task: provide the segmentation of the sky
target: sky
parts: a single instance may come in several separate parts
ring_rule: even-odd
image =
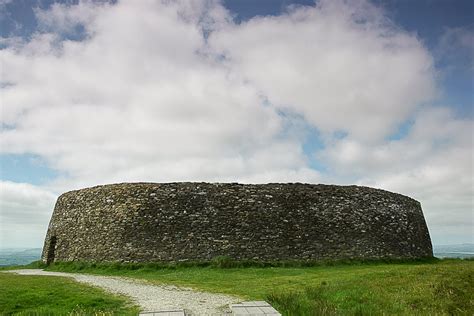
[[[0,247],[41,247],[56,199],[62,192],[100,184],[141,181],[159,182],[194,181],[259,183],[292,182],[365,185],[405,194],[421,202],[433,242],[437,245],[473,242],[473,142],[474,2],[438,0],[352,0],[298,0],[196,0],[90,1],[0,0]]]

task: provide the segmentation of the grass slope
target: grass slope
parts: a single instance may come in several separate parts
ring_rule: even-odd
[[[49,270],[124,276],[145,279],[157,284],[174,284],[209,291],[237,295],[247,299],[263,299],[270,302],[285,315],[299,316],[313,315],[474,315],[474,260],[442,260],[437,262],[421,263],[406,263],[390,264],[382,263],[304,267],[230,268],[224,269],[207,266],[161,268],[153,265],[132,265],[69,263],[62,263],[50,266]]]
[[[0,315],[137,315],[139,311],[137,307],[132,305],[124,298],[108,294],[99,289],[77,283],[67,278],[60,277],[40,276],[32,276],[18,275],[6,273],[0,273]]]

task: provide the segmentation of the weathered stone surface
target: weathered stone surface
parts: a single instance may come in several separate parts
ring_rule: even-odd
[[[249,316],[263,316],[267,315],[274,316],[281,316],[281,314],[268,303],[264,301],[246,301],[248,302],[243,302],[236,304],[231,304],[232,315]]]
[[[402,195],[368,187],[302,184],[297,183],[283,184],[246,185],[231,183],[124,183],[89,188],[65,193],[58,198],[48,230],[43,250],[43,261],[102,261],[135,262],[193,260],[208,260],[218,256],[228,256],[235,259],[275,260],[304,259],[312,260],[354,258],[415,258],[432,256],[432,248],[429,234],[419,202]]]

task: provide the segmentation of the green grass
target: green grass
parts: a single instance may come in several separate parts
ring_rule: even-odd
[[[49,266],[47,265],[40,260],[38,260],[25,265],[16,265],[0,266],[0,271],[6,270],[19,269],[43,269]]]
[[[0,273],[0,315],[96,315],[137,315],[139,311],[137,307],[130,304],[125,298],[108,294],[101,290],[96,288],[80,284],[67,278],[46,276],[34,276],[18,275],[7,273]]]
[[[379,261],[360,262],[356,261],[332,262],[234,262],[226,258],[217,258],[211,262],[185,262],[173,264],[152,263],[146,264],[86,263],[82,262],[56,263],[46,268],[47,270],[123,276],[147,280],[156,284],[173,284],[213,292],[230,294],[251,300],[267,300],[285,315],[297,316],[314,315],[474,315],[474,260],[425,260],[410,262],[397,261],[388,263]],[[89,315],[101,310],[120,315],[137,311],[132,307],[128,307],[123,299],[107,295],[100,291],[83,286],[63,278],[5,275],[16,279],[4,280],[4,272],[0,274],[0,312],[11,313],[12,306],[5,310],[6,303],[24,305],[17,310],[39,311],[39,315],[72,311],[79,315]],[[61,300],[60,307],[48,305],[53,295]],[[37,262],[23,267],[30,268],[45,266]],[[100,297],[100,303],[94,300]]]
[[[328,265],[316,265],[308,267],[300,267],[295,263],[289,267],[282,267],[277,264],[268,264],[264,267],[228,268],[223,269],[218,267],[237,266],[231,263],[209,263],[182,264],[164,267],[159,264],[132,264],[124,265],[114,264],[72,263],[59,263],[46,268],[50,270],[124,276],[143,279],[158,284],[175,284],[212,292],[231,294],[247,299],[266,299],[285,315],[472,315],[474,311],[474,260],[435,260],[433,261],[386,263],[377,262]]]

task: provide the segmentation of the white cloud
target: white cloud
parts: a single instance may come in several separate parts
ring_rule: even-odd
[[[427,107],[419,111],[407,136],[399,140],[394,140],[375,145],[369,144],[350,138],[335,141],[320,157],[333,167],[333,172],[340,177],[349,177],[356,180],[360,184],[382,188],[411,196],[421,201],[435,242],[439,244],[448,241],[455,242],[460,240],[459,235],[472,241],[474,223],[473,212],[474,180],[473,157],[473,139],[474,125],[472,120],[457,118],[446,108]]]
[[[275,106],[290,109],[303,114],[307,120],[325,132],[340,130],[346,131],[358,138],[369,140],[379,140],[384,138],[420,104],[434,96],[433,68],[431,56],[414,36],[398,30],[384,18],[383,12],[363,1],[351,1],[351,6],[343,1],[320,1],[315,8],[298,7],[287,14],[275,17],[256,18],[238,25],[232,24],[212,34],[210,41],[212,46],[226,56],[230,67],[261,90]]]
[[[51,213],[55,203],[56,195],[48,191],[30,184],[22,183],[16,183],[5,181],[0,181],[0,248],[11,247],[37,247],[42,245]]]
[[[125,2],[102,11],[84,7],[95,5],[86,1],[80,10],[65,6],[56,6],[50,11],[41,13],[42,20],[51,13],[52,24],[66,16],[70,19],[95,11],[95,17],[86,28],[91,38],[81,42],[63,41],[58,44],[56,35],[38,34],[24,46],[2,51],[5,62],[5,80],[14,84],[3,90],[4,109],[2,115],[3,122],[17,128],[2,133],[2,147],[4,151],[17,153],[34,152],[45,157],[57,168],[70,174],[75,187],[106,182],[141,180],[159,181],[246,178],[258,179],[258,175],[283,174],[299,175],[306,166],[299,140],[282,137],[282,119],[271,106],[265,104],[255,88],[242,82],[204,53],[205,43],[201,27],[194,15],[202,14],[199,7],[178,4],[168,5],[155,1]],[[219,20],[219,9],[215,15],[212,19]],[[78,17],[77,22],[82,23],[84,19]]]
[[[2,153],[30,153],[40,155],[63,175],[45,186],[56,192],[104,183],[130,181],[183,181],[304,182],[363,183],[403,193],[419,199],[423,204],[430,225],[446,236],[450,230],[442,221],[449,207],[449,226],[462,221],[472,228],[472,198],[472,121],[457,118],[444,108],[419,107],[436,96],[435,72],[431,55],[416,37],[401,30],[388,21],[381,10],[364,1],[319,1],[316,7],[297,7],[278,17],[258,17],[237,25],[218,1],[129,1],[113,5],[88,1],[75,5],[55,5],[48,11],[36,11],[41,28],[27,41],[1,39],[7,47],[0,51],[2,69],[1,110],[0,122],[10,128],[1,130],[0,149]],[[326,147],[316,155],[329,169],[323,174],[309,167],[309,158],[303,150],[307,125],[319,131]],[[397,140],[387,140],[408,117],[415,121],[407,136]],[[78,26],[84,26],[84,39],[80,41],[64,40],[64,34],[73,39]],[[333,138],[334,132],[347,132],[344,138]],[[295,116],[307,122],[295,122]]]
[[[94,20],[97,15],[102,13],[105,10],[110,8],[107,2],[95,2],[87,0],[85,1],[81,1],[75,5],[71,5],[58,3],[53,3],[50,9],[48,10],[35,9],[35,13],[37,20],[39,29],[43,31],[49,31],[55,33],[70,34],[75,32],[77,26],[81,26],[88,27]]]

